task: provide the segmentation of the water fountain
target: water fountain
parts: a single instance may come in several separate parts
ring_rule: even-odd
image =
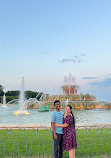
[[[22,81],[21,88],[19,100],[20,109],[13,114],[17,115],[21,115],[25,114],[26,115],[31,114],[26,110],[25,109],[25,101],[24,88],[24,78],[23,76]]]
[[[20,95],[19,99],[16,99],[12,100],[6,104],[8,108],[6,109],[5,107],[4,109],[0,108],[0,118],[1,122],[0,124],[13,124],[18,125],[35,124],[35,120],[36,122],[36,124],[40,124],[41,126],[45,125],[49,125],[50,127],[50,114],[51,116],[53,109],[54,111],[54,102],[56,99],[60,100],[61,104],[61,109],[64,113],[65,106],[68,104],[72,106],[74,108],[72,109],[76,119],[77,124],[83,124],[81,125],[92,123],[97,124],[95,123],[102,124],[102,125],[107,123],[110,124],[111,122],[111,101],[103,102],[105,101],[96,100],[93,98],[89,100],[88,99],[86,95],[72,94],[73,91],[75,87],[70,88],[70,94],[69,94],[69,90],[67,90],[67,84],[64,88],[63,86],[64,93],[59,95],[54,95],[44,94],[39,97],[40,93],[39,92],[36,98],[30,98],[27,100],[25,100],[24,93],[24,77],[22,80]],[[40,108],[45,107],[47,107],[48,105],[50,110],[44,114],[44,113],[38,111],[45,111],[44,108],[40,110]],[[6,99],[4,95],[3,104],[7,103],[5,101],[5,99]],[[26,115],[24,114],[29,114],[30,111],[31,115]],[[18,109],[18,104],[21,107],[19,108]],[[68,94],[63,94],[67,92],[68,92]],[[13,112],[16,115],[12,115]],[[41,99],[39,101],[38,98],[40,98]],[[28,111],[25,110],[28,109]],[[107,110],[102,110],[105,109]],[[14,116],[17,115],[16,117]]]
[[[6,97],[4,93],[3,100],[2,108],[8,107],[7,106],[6,101]]]
[[[67,98],[66,103],[66,107],[68,105],[69,101]]]
[[[40,104],[38,107],[38,111],[40,112],[44,112],[49,111],[49,106],[47,106],[47,102],[46,101],[42,101],[42,97],[43,99],[45,95],[43,93],[40,98],[40,102],[39,100]]]

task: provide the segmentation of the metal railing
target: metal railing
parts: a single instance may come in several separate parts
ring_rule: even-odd
[[[53,143],[52,132],[50,128],[42,127],[43,126],[36,128],[32,126],[28,127],[24,126],[26,127],[0,127],[0,157],[6,158],[17,157],[17,158],[21,157],[25,158],[26,157],[35,158],[33,157],[44,158],[49,158],[54,157],[53,150]],[[93,158],[100,158],[104,157],[107,158],[111,157],[111,125],[107,126],[102,126],[100,127],[96,125],[96,126],[76,126],[77,142],[76,157]],[[68,158],[68,152],[64,151],[63,154],[63,158]]]

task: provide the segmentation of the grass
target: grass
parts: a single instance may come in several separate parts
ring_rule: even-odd
[[[12,157],[33,157],[31,158],[37,157],[41,157],[39,158],[46,157],[51,158],[53,155],[53,143],[52,134],[50,130],[25,130],[10,130],[12,131],[4,130],[0,130],[0,156],[3,157]],[[81,158],[79,157],[89,158],[90,156],[93,158],[107,158],[111,157],[111,133],[110,129],[105,128],[101,130],[95,129],[89,129],[88,131],[83,129],[78,129],[77,132],[77,143],[78,147],[76,150],[76,157]],[[68,152],[64,151],[63,155],[65,155],[62,157],[68,158]]]

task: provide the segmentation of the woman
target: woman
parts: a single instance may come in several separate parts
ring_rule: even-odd
[[[76,136],[75,125],[75,121],[74,116],[71,110],[73,108],[69,105],[68,104],[65,110],[65,113],[63,119],[63,124],[56,124],[55,122],[55,126],[57,127],[61,127],[64,128],[63,131],[63,146],[62,144],[63,150],[69,151],[69,158],[75,158],[75,150],[77,147]]]

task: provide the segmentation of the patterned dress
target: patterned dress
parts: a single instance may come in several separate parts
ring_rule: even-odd
[[[70,114],[68,115],[64,118],[63,119],[63,123],[69,124],[68,127],[64,128],[63,129],[63,150],[69,151],[69,150],[73,148],[76,149],[77,147],[76,137],[76,133],[73,123],[73,118]]]

